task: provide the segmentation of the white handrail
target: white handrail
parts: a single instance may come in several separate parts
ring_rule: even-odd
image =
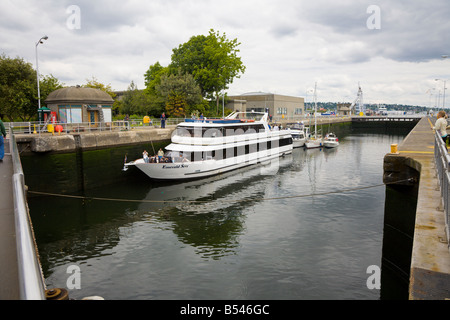
[[[25,191],[24,177],[20,160],[14,135],[10,130],[10,148],[12,157],[14,172],[12,179],[15,220],[16,243],[17,249],[18,269],[20,298],[23,300],[45,300],[45,285],[41,267],[38,258],[26,200]]]

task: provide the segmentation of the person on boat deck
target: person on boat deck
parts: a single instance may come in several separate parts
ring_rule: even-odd
[[[6,130],[0,116],[0,162],[3,162],[4,154],[4,138],[6,138]]]
[[[164,151],[160,148],[158,152],[158,156],[160,163],[161,161],[161,160],[164,155]]]
[[[437,130],[447,147],[449,137],[446,130],[449,127],[447,123],[447,116],[445,112],[446,111],[439,111],[437,115],[437,120],[435,123],[435,127],[434,125],[433,130]]]
[[[149,160],[148,153],[145,149],[143,153],[143,158],[145,163],[149,163]]]

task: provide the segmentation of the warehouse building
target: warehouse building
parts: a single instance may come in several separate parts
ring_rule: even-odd
[[[275,119],[279,119],[283,118],[288,119],[293,119],[298,118],[304,115],[304,98],[300,97],[289,96],[270,93],[256,92],[248,93],[236,96],[228,96],[228,101],[226,108],[236,111],[236,110],[249,112],[253,110],[255,112],[264,112],[267,108],[269,111],[269,115]]]

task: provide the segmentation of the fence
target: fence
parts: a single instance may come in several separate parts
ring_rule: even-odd
[[[15,219],[17,253],[19,272],[20,298],[24,300],[45,300],[45,287],[44,280],[37,253],[35,242],[26,200],[25,189],[24,176],[20,159],[14,134],[10,132],[10,151],[12,156],[13,166],[13,196]]]
[[[435,145],[434,152],[437,172],[443,201],[445,217],[445,225],[447,237],[447,242],[450,247],[450,229],[449,225],[450,221],[450,158],[445,144],[437,131],[436,130],[435,137]]]
[[[56,122],[49,125],[42,122],[6,122],[5,125],[7,129],[11,129],[15,134],[29,134],[54,133],[63,134],[67,133],[107,131],[122,131],[132,129],[136,129],[157,128],[161,126],[160,119],[155,118],[148,124],[144,123],[142,119],[119,120],[110,122],[96,122],[70,123]],[[279,123],[303,121],[306,124],[314,124],[314,117],[311,115],[302,115],[304,116],[286,117],[274,116],[271,121],[273,123]],[[185,118],[166,118],[166,126],[171,126],[176,125],[181,122],[185,121]],[[317,120],[329,120],[347,118],[342,116],[332,115],[320,115]]]
[[[108,131],[122,131],[132,129],[130,128],[136,129],[155,128],[160,127],[160,119],[153,119],[150,124],[146,124],[140,119],[131,119],[127,121],[123,120],[108,122],[95,122],[73,123],[53,122],[55,123],[46,124],[42,122],[6,122],[5,125],[6,129],[17,134],[30,134],[53,133],[63,134],[66,133]],[[183,118],[166,118],[166,126],[175,125],[186,120]]]

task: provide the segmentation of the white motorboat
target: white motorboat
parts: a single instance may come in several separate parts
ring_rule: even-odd
[[[314,95],[315,106],[314,115],[314,122],[315,120],[314,129],[314,135],[310,136],[305,143],[305,147],[308,149],[315,148],[319,148],[323,147],[323,141],[321,136],[317,134],[317,120],[316,116],[317,110],[317,96],[316,91],[317,83],[315,84]]]
[[[323,142],[323,146],[326,148],[334,148],[339,146],[339,141],[337,136],[333,133],[328,133],[324,139]]]
[[[143,158],[125,164],[125,168],[135,166],[152,179],[163,180],[176,180],[200,178],[219,174],[246,166],[270,161],[286,154],[292,153],[293,141],[290,130],[270,130],[268,123],[268,113],[246,112],[234,112],[224,119],[187,119],[178,125],[172,134],[171,144],[167,146],[164,156],[158,157],[151,157],[147,163]]]
[[[309,128],[305,127],[302,123],[296,122],[298,123],[289,123],[286,125],[287,131],[288,129],[291,133],[293,141],[293,148],[302,147],[304,146],[309,132]]]

